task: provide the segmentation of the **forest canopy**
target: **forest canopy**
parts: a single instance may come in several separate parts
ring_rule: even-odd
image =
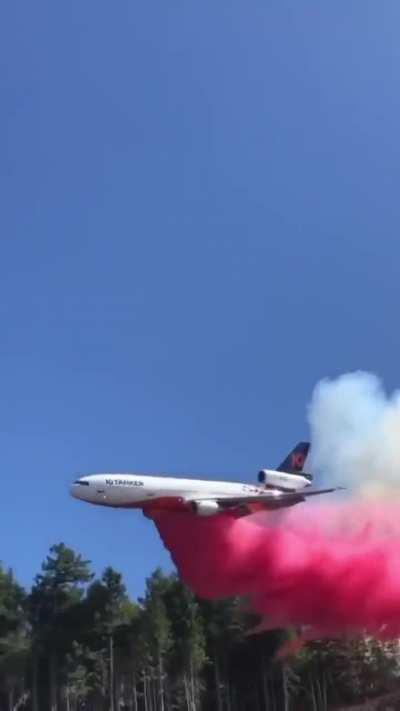
[[[398,642],[382,644],[370,639],[316,641],[304,647],[295,656],[282,658],[278,650],[294,635],[294,630],[279,630],[256,635],[248,634],[255,622],[245,610],[244,601],[235,599],[210,602],[197,599],[175,574],[165,574],[159,568],[147,579],[143,596],[135,601],[129,597],[121,573],[108,566],[99,579],[94,576],[90,563],[78,553],[61,543],[52,546],[30,590],[26,590],[18,583],[11,569],[0,567],[0,709],[39,711],[123,711],[206,711],[237,711],[341,708],[367,699],[395,693],[399,686],[400,658]]]

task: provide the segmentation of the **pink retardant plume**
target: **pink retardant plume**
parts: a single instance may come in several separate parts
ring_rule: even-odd
[[[332,636],[365,633],[384,639],[400,637],[400,505],[347,503],[321,506],[303,505],[284,513],[258,514],[237,520],[225,515],[203,518],[188,514],[160,513],[152,517],[185,583],[200,597],[213,599],[232,596],[243,596],[249,599],[253,610],[267,619],[270,627],[306,626],[311,636]]]

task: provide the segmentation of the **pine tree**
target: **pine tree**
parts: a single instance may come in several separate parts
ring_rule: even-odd
[[[164,597],[169,585],[169,581],[158,568],[151,577],[147,579],[145,595],[143,602],[144,609],[143,614],[143,631],[147,644],[147,667],[144,671],[143,683],[144,687],[145,708],[160,711],[165,711],[166,701],[166,660],[172,644],[170,620],[167,613]]]
[[[3,705],[12,711],[15,704],[27,697],[26,676],[27,665],[30,646],[25,609],[25,593],[15,580],[12,571],[4,571],[0,566],[0,686],[3,698]]]
[[[33,680],[33,711],[41,711],[46,708],[50,711],[58,711],[58,695],[60,673],[64,659],[73,642],[70,626],[66,624],[70,608],[80,603],[84,594],[84,585],[90,581],[93,576],[89,569],[89,562],[62,543],[52,547],[42,567],[42,572],[36,578],[29,599],[30,620],[32,628],[33,638],[32,642],[33,666],[32,674]],[[43,682],[39,692],[39,682],[42,677]],[[44,664],[47,669],[47,674],[44,670]]]
[[[204,689],[202,674],[207,661],[205,636],[203,620],[198,602],[195,597],[182,583],[176,576],[170,576],[169,585],[164,594],[164,599],[167,611],[171,624],[172,646],[171,650],[175,668],[176,683],[183,691],[185,707],[189,711],[195,711],[200,708],[202,694]]]

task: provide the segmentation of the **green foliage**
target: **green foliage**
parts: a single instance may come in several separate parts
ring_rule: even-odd
[[[25,594],[23,590],[17,583],[14,578],[12,571],[4,571],[0,566],[0,640],[11,631],[14,631],[20,627],[22,619],[22,610],[25,600]]]
[[[22,697],[25,693],[25,680],[30,646],[25,609],[26,596],[23,590],[15,580],[12,572],[0,569],[0,693],[2,697],[7,699],[9,703],[18,697]]]
[[[79,603],[83,596],[83,586],[94,577],[89,568],[90,562],[82,560],[82,557],[61,543],[52,547],[48,556],[42,567],[42,573],[37,575],[29,597],[28,604],[32,626],[40,635],[44,630],[47,634],[58,618],[71,606]]]
[[[0,567],[0,709],[35,711],[196,711],[247,711],[269,709],[276,711],[318,711],[341,707],[398,690],[400,700],[400,652],[398,643],[380,643],[372,639],[330,640],[309,643],[296,656],[280,660],[275,654],[292,632],[278,631],[249,636],[248,632],[254,625],[241,600],[206,601],[197,599],[174,574],[166,575],[158,569],[147,579],[143,598],[136,602],[129,599],[121,574],[110,567],[95,581],[88,562],[62,543],[52,547],[28,596],[11,573]]]

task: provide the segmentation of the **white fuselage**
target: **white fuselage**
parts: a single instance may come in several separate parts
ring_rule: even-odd
[[[285,492],[295,492],[309,486],[309,481],[302,476],[262,469],[262,483],[258,485],[232,482],[133,474],[95,474],[81,477],[72,484],[71,492],[74,497],[93,504],[121,508],[141,508],[146,513],[157,510],[184,511],[190,509],[203,516],[213,515],[226,508],[236,509],[244,506],[251,501],[252,506],[259,501],[267,508],[277,508],[286,504],[282,497]]]
[[[94,474],[82,477],[71,486],[71,494],[76,498],[95,504],[115,507],[138,508],[146,507],[158,501],[163,501],[169,499],[182,502],[205,498],[220,498],[236,496],[253,496],[266,493],[264,487],[249,484],[217,481],[130,474]]]

